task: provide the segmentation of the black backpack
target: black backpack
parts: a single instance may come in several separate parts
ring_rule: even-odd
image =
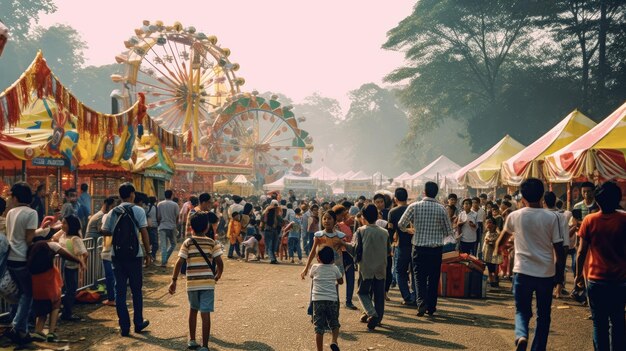
[[[137,231],[139,228],[134,217],[132,205],[118,206],[114,211],[118,212],[118,216],[116,224],[112,234],[112,247],[115,259],[122,261],[128,261],[136,258],[139,251],[139,241],[137,235]]]

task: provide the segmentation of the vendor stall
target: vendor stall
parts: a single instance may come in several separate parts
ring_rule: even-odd
[[[495,188],[499,185],[501,164],[503,162],[524,149],[523,145],[508,135],[505,137],[479,157],[470,163],[454,173],[454,177],[461,186],[467,186],[478,189],[484,189]]]

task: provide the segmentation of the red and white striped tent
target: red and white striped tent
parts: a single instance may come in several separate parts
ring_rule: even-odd
[[[592,129],[568,145],[552,154],[545,157],[544,172],[548,181],[556,183],[563,182],[568,182],[581,177],[592,179],[597,175],[602,179],[611,179],[615,178],[626,179],[626,102]]]

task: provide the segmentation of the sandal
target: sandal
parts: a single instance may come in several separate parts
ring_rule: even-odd
[[[106,300],[102,302],[103,305],[115,307],[116,305],[115,301],[110,300]]]
[[[50,333],[48,333],[46,337],[47,342],[57,342],[59,340],[57,334],[52,332]]]
[[[197,340],[189,340],[187,346],[188,344],[188,349],[193,350],[195,350],[199,348],[201,346],[195,341]]]
[[[42,332],[33,332],[29,334],[31,335],[30,336],[33,341],[46,341],[46,335]]]

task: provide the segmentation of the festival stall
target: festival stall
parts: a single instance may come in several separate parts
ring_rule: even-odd
[[[310,177],[314,178],[322,182],[330,184],[338,179],[338,175],[331,169],[325,166],[323,166],[311,173]]]
[[[404,172],[398,176],[394,178],[393,177],[392,185],[397,186],[406,186],[407,181],[409,181],[412,175],[411,174],[407,172]]]
[[[345,195],[351,197],[356,197],[362,195],[369,196],[373,194],[374,190],[374,186],[372,181],[372,177],[361,171],[356,172],[349,179],[345,179],[343,189]]]
[[[504,162],[502,163],[501,176],[501,180],[503,184],[514,186],[519,186],[523,180],[532,177],[546,179],[543,170],[544,158],[548,155],[554,153],[575,140],[587,132],[597,124],[577,110],[574,110],[559,123],[549,131],[527,147]]]
[[[482,155],[453,174],[459,185],[479,189],[496,188],[499,184],[501,165],[503,162],[524,149],[523,145],[508,135],[507,135],[496,144]]]
[[[301,193],[314,194],[317,190],[317,179],[310,177],[301,177],[290,175],[286,175],[272,183],[263,185],[263,190],[268,191],[279,191],[283,192],[285,191],[292,190],[297,193]]]
[[[136,141],[135,146],[135,151],[130,161],[133,175],[133,181],[137,189],[145,193],[149,196],[154,196],[161,199],[164,195],[165,187],[165,183],[171,179],[175,172],[175,167],[173,162],[169,155],[163,148],[158,139],[153,133],[149,135],[143,135],[141,139]]]
[[[250,196],[254,194],[254,185],[243,175],[238,175],[233,179],[225,179],[214,183],[213,188],[214,191],[221,194],[234,194],[245,197]]]
[[[555,183],[568,182],[585,179],[597,182],[616,178],[624,191],[626,188],[626,102],[600,123],[583,135],[563,148],[545,157],[544,171],[547,181]]]
[[[76,186],[79,182],[91,184],[91,190],[94,200],[113,194],[119,183],[131,179],[129,162],[134,149],[135,135],[141,136],[143,132],[142,120],[146,117],[144,99],[142,93],[130,108],[118,114],[106,114],[94,111],[78,100],[49,69],[42,53],[38,52],[34,60],[17,81],[0,94],[0,130],[3,134],[22,140],[22,144],[5,144],[5,149],[12,150],[13,157],[23,161],[30,182],[34,184],[46,181],[47,191],[56,193],[55,197],[59,197],[62,189]]]
[[[445,156],[442,155],[425,167],[408,178],[412,187],[419,187],[428,181],[440,182],[444,180],[444,178],[453,178],[452,174],[459,170],[461,167],[457,164]]]
[[[387,187],[391,184],[390,181],[390,177],[389,177],[381,172],[375,172],[372,176],[372,181],[376,189],[383,189]]]

